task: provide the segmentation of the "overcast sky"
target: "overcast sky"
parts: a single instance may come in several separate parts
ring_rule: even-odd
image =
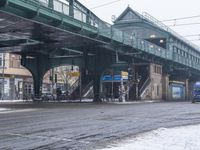
[[[97,8],[92,10],[95,14],[103,20],[107,22],[111,23],[111,17],[112,15],[119,16],[128,5],[134,10],[135,10],[140,13],[145,12],[160,20],[172,19],[177,18],[195,16],[200,15],[200,0],[119,0],[119,1],[109,5],[103,7]],[[196,25],[192,25],[182,26],[170,27],[184,37],[186,35],[200,34],[200,24]],[[78,0],[88,8],[93,8],[102,4],[103,4],[115,1],[116,0]],[[196,18],[177,21],[176,22],[176,24],[195,23],[200,23],[200,17]],[[200,36],[195,36],[191,37],[186,37],[190,40],[193,40],[200,39]],[[170,25],[174,25],[175,21],[170,21],[172,22],[165,22],[165,24]],[[192,41],[196,44],[200,46],[200,40],[198,41]]]

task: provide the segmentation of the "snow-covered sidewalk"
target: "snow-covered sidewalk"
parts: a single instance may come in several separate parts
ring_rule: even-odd
[[[11,103],[24,102],[28,100],[0,100],[0,103]]]
[[[12,109],[5,108],[1,108],[0,106],[0,112],[2,112],[7,111]]]
[[[108,146],[108,148],[102,149],[100,150],[200,150],[200,125],[191,125],[193,126],[189,126],[170,128],[161,128],[156,130],[141,134],[132,139],[128,140],[126,140],[118,144]]]

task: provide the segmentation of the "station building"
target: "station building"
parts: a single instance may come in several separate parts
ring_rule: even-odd
[[[166,101],[175,100],[186,100],[190,99],[191,95],[191,90],[193,82],[189,82],[188,77],[187,70],[181,69],[174,70],[170,72],[170,69],[163,67],[168,62],[156,63],[156,59],[151,54],[152,59],[154,63],[149,62],[144,59],[142,55],[138,52],[139,53],[132,54],[138,57],[143,59],[135,59],[132,63],[134,70],[134,76],[139,76],[140,76],[139,82],[136,78],[133,84],[129,84],[129,90],[128,94],[130,100],[168,100]],[[119,29],[125,33],[132,34],[132,39],[142,39],[150,43],[152,43],[152,47],[149,49],[153,48],[153,44],[157,45],[170,51],[175,51],[180,46],[184,45],[181,40],[173,33],[168,31],[167,27],[159,21],[153,17],[146,13],[140,14],[129,7],[127,7],[123,13],[114,21],[114,27]],[[113,75],[113,79],[106,79],[105,77],[112,74],[104,74],[102,78],[102,87],[105,88],[101,90],[105,95],[105,89],[109,90],[107,94],[113,95],[113,91],[116,98],[119,96],[117,92],[119,88],[120,84],[120,80],[115,80]],[[169,43],[172,39],[180,40],[180,45],[176,45],[172,47]],[[128,86],[127,81],[124,81],[124,84]],[[132,44],[138,44],[137,42]],[[128,69],[125,70],[128,71]]]

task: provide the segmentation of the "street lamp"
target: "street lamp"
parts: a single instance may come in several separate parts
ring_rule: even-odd
[[[5,69],[4,71],[5,67],[5,55],[3,52],[2,57],[3,55],[2,60],[2,81],[3,79],[2,84],[1,98],[3,101],[4,97],[4,90],[5,92],[4,88],[5,90],[5,84],[4,86],[5,82]]]

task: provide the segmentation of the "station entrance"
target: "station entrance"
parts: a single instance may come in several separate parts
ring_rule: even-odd
[[[123,83],[115,81],[112,82],[114,83],[110,82],[102,82],[102,88],[103,100],[106,101],[123,101],[123,98],[122,98],[124,95],[124,100],[127,101],[128,99],[128,89],[127,82],[123,82]]]
[[[128,95],[129,91],[128,86],[128,64],[124,62],[118,62],[114,64],[104,72],[101,78],[101,87],[102,99],[105,101],[123,101],[128,100]]]

